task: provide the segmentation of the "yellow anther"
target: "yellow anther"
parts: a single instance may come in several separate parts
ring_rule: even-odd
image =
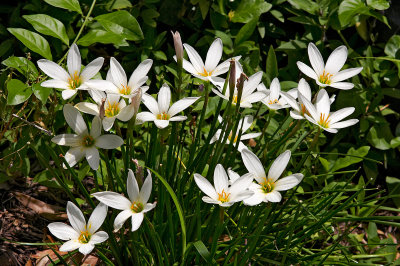
[[[333,75],[328,73],[327,71],[326,73],[324,69],[322,76],[321,74],[319,77],[319,81],[320,83],[330,85],[332,81],[331,80],[331,79]]]
[[[226,193],[223,189],[221,193],[217,193],[218,195],[218,201],[220,201],[222,203],[228,202],[229,200],[230,193]]]
[[[73,75],[68,79],[69,87],[71,89],[75,89],[79,87],[82,83],[82,81],[78,72],[79,71],[75,71]]]
[[[160,120],[169,120],[170,116],[170,115],[164,112],[162,113],[157,115],[157,119]]]
[[[268,193],[272,192],[275,186],[275,182],[270,178],[266,179],[265,177],[265,181],[262,183],[261,184],[262,188],[260,189],[262,189],[264,193]]]
[[[325,114],[323,113],[321,113],[320,116],[319,125],[320,125],[325,128],[328,128],[329,127],[330,119],[329,121],[330,114],[328,114],[325,118]]]
[[[133,202],[131,206],[131,211],[135,213],[140,213],[143,209],[144,207],[142,203],[140,202]]]
[[[107,108],[105,110],[105,116],[107,117],[111,117],[116,116],[119,112],[120,111],[119,108],[119,104],[118,102],[110,103],[110,101],[108,101],[107,104]]]

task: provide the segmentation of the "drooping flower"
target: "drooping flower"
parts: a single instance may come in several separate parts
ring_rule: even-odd
[[[81,56],[78,48],[76,44],[72,44],[68,53],[67,62],[68,73],[61,66],[51,61],[44,59],[40,59],[37,63],[40,69],[47,75],[53,79],[42,82],[40,86],[62,89],[62,96],[65,100],[70,98],[76,94],[78,90],[87,90],[91,89],[100,90],[108,90],[112,85],[110,82],[102,80],[91,80],[98,73],[102,66],[105,58],[99,57],[90,63],[81,71]]]
[[[61,246],[59,250],[63,252],[68,252],[77,249],[83,254],[86,255],[90,253],[94,248],[95,244],[101,243],[107,240],[109,236],[106,232],[103,231],[95,232],[100,228],[104,221],[107,214],[107,206],[101,203],[93,211],[87,223],[83,214],[79,208],[68,200],[67,207],[67,214],[71,226],[61,222],[53,222],[48,225],[49,230],[53,235],[62,240],[69,240]]]
[[[325,64],[321,54],[318,49],[313,43],[309,43],[308,48],[308,52],[309,58],[312,68],[299,61],[297,63],[299,70],[309,77],[315,80],[318,85],[322,87],[328,86],[344,90],[348,90],[353,88],[354,84],[347,82],[341,82],[358,74],[362,71],[363,67],[351,68],[340,71],[340,70],[344,65],[346,61],[348,53],[346,46],[340,46],[333,51]]]
[[[214,171],[214,186],[205,178],[199,174],[194,174],[194,178],[197,185],[207,196],[204,196],[202,199],[204,202],[212,204],[217,204],[223,207],[227,207],[231,206],[235,203],[246,199],[252,196],[253,192],[248,190],[249,185],[252,183],[253,178],[253,174],[246,174],[236,179],[236,176],[234,176],[235,180],[230,186],[229,184],[228,177],[226,172],[222,165],[218,164]],[[230,171],[231,174],[234,171]]]
[[[272,82],[271,83],[269,91],[262,82],[257,88],[258,91],[266,93],[268,96],[262,99],[262,101],[269,109],[276,110],[290,107],[290,106],[285,99],[281,97],[281,87],[278,78],[274,78]],[[287,93],[293,97],[296,97],[296,89],[292,89],[287,92]]]
[[[116,94],[106,94],[100,91],[88,91],[92,98],[96,103],[82,102],[75,105],[76,108],[82,112],[90,114],[96,116],[100,116],[100,110],[104,99],[104,118],[102,118],[102,123],[104,131],[109,131],[112,127],[114,123],[115,119],[125,122],[129,120],[133,117],[135,111],[135,107],[133,103],[126,105],[125,99],[120,99],[120,95]]]
[[[151,210],[156,206],[156,202],[154,203],[148,203],[150,196],[152,188],[152,180],[151,175],[149,170],[148,175],[144,182],[142,187],[139,192],[139,187],[132,170],[130,168],[128,172],[127,185],[127,191],[129,199],[122,195],[118,193],[109,191],[92,193],[92,195],[101,202],[111,207],[122,211],[117,216],[114,222],[114,229],[119,230],[128,218],[132,218],[132,231],[136,231],[140,226],[144,218],[144,213],[145,213]]]
[[[239,143],[238,150],[241,151],[247,147],[242,143],[242,140],[245,140],[258,137],[261,135],[261,132],[256,133],[242,134],[239,140],[239,134],[241,130],[243,133],[248,130],[251,126],[253,122],[253,118],[250,114],[246,116],[240,120],[235,136],[234,134],[234,137],[231,131],[226,141],[226,144],[229,144],[232,140],[234,144],[234,147],[238,141]],[[212,143],[216,141],[222,137],[225,138],[224,134],[222,134],[222,130],[220,129],[219,129],[212,138],[210,143]],[[222,117],[219,116],[218,119],[221,124],[223,121]]]
[[[183,60],[183,68],[194,76],[203,80],[209,80],[213,77],[216,77],[225,73],[229,70],[230,62],[231,58],[218,65],[219,62],[222,56],[223,48],[222,42],[220,38],[216,38],[211,45],[207,53],[205,64],[202,59],[198,53],[193,47],[188,44],[183,44],[184,47],[188,55],[190,62],[184,59]],[[239,56],[234,58],[237,62],[240,58]],[[178,59],[174,56],[175,61]]]
[[[71,168],[85,156],[90,166],[94,170],[98,170],[100,159],[98,148],[107,149],[115,149],[123,144],[122,138],[116,135],[111,134],[101,135],[101,121],[99,117],[95,116],[92,122],[90,133],[82,116],[78,110],[70,104],[65,104],[63,110],[64,116],[68,125],[69,125],[76,134],[63,134],[53,137],[51,141],[59,145],[69,146],[71,147],[67,152],[64,157]]]
[[[263,165],[256,155],[246,148],[241,153],[243,161],[248,171],[253,174],[255,179],[259,183],[252,183],[248,189],[254,192],[253,196],[244,200],[244,204],[252,206],[257,205],[263,202],[280,202],[282,197],[279,191],[289,190],[299,184],[303,178],[303,174],[299,173],[296,173],[280,179],[279,178],[284,171],[291,157],[291,152],[288,150],[283,153],[275,159],[268,172],[268,177],[266,174]]]
[[[107,92],[120,95],[122,97],[130,99],[135,96],[139,87],[144,92],[148,90],[148,86],[143,86],[148,79],[147,75],[151,67],[153,62],[151,59],[147,59],[140,63],[139,65],[132,74],[128,82],[126,74],[124,70],[118,61],[113,57],[111,57],[110,62],[110,68],[107,74],[106,79],[111,82],[115,85],[110,89]]]
[[[330,112],[330,108],[331,102],[327,93],[324,88],[318,92],[315,106],[306,98],[300,94],[299,96],[309,114],[305,113],[304,115],[307,120],[321,128],[331,133],[337,133],[338,129],[348,127],[353,125],[357,123],[359,119],[350,119],[345,121],[339,122],[343,119],[350,115],[355,111],[355,107],[350,107],[344,108],[332,113]]]
[[[151,112],[142,112],[137,114],[137,119],[139,122],[154,121],[158,128],[164,128],[168,126],[170,121],[182,121],[188,118],[185,116],[176,115],[187,108],[199,99],[201,97],[187,97],[180,100],[176,102],[170,106],[171,100],[171,91],[168,85],[164,84],[161,88],[158,94],[158,102],[151,96],[147,94],[143,94],[142,100],[145,105]]]
[[[304,114],[308,111],[307,110],[304,104],[301,100],[298,95],[301,94],[307,99],[311,102],[312,100],[312,96],[311,89],[308,83],[302,78],[299,82],[297,89],[295,92],[295,97],[286,92],[281,91],[281,95],[286,101],[294,110],[290,110],[290,116],[294,119],[300,119],[298,120],[305,119],[305,118]],[[335,95],[333,95],[330,99],[330,103],[333,103],[335,99]],[[297,100],[296,102],[296,98],[297,96]]]

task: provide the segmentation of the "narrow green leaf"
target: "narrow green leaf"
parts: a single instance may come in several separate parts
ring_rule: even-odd
[[[69,45],[69,40],[67,35],[66,30],[62,22],[50,16],[43,14],[39,14],[35,15],[24,15],[23,18],[29,22],[35,29],[37,31],[40,33],[54,37],[59,39],[65,43],[65,44]]]
[[[83,14],[78,0],[43,0],[47,3],[53,6],[60,8],[66,9],[71,11],[75,11],[81,14]]]
[[[7,104],[10,105],[17,105],[24,102],[31,96],[32,92],[32,90],[25,84],[21,81],[16,79],[11,79],[7,84],[8,95],[7,96]]]
[[[276,77],[278,77],[278,67],[277,62],[276,55],[274,51],[272,44],[268,52],[266,64],[266,75],[268,86],[271,84],[272,80]]]
[[[194,242],[193,244],[198,252],[207,263],[209,263],[211,260],[213,264],[216,264],[216,262],[212,257],[211,259],[211,255],[207,248],[201,240]]]
[[[251,21],[243,26],[239,31],[236,37],[235,42],[235,46],[238,46],[245,41],[249,39],[252,35],[256,27],[258,20],[259,19],[255,19]]]
[[[38,34],[25,29],[19,28],[8,28],[7,30],[12,34],[19,40],[28,48],[33,51],[41,55],[47,59],[52,61],[52,55],[51,53],[49,44],[45,38]]]
[[[120,36],[128,40],[138,41],[144,39],[143,33],[140,26],[135,17],[131,15],[128,11],[122,10],[111,13],[101,15],[94,18],[106,29],[106,30],[110,32]]]

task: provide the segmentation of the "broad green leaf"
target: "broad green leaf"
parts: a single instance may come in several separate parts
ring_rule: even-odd
[[[235,42],[235,46],[239,46],[242,43],[250,38],[254,31],[256,27],[258,20],[256,19],[253,20],[243,26],[239,31],[236,37]]]
[[[309,43],[304,41],[298,40],[292,40],[288,42],[282,42],[282,43],[279,47],[275,49],[275,51],[279,51],[292,50],[300,51],[300,49],[306,49],[308,44]]]
[[[272,7],[272,4],[266,2],[262,0],[242,0],[236,10],[231,12],[230,16],[233,23],[234,22],[247,23],[253,20],[258,20],[259,16],[264,13],[268,12]]]
[[[18,57],[12,56],[1,62],[3,64],[9,67],[14,68],[24,75],[27,79],[34,80],[39,76],[39,73],[36,67],[33,62],[30,61],[26,58],[22,57]]]
[[[75,11],[81,14],[83,14],[78,0],[43,0],[47,3],[53,6],[65,9],[72,11]]]
[[[396,58],[396,53],[399,51],[400,47],[400,35],[393,35],[387,42],[385,46],[384,53],[393,58]]]
[[[44,103],[46,103],[47,99],[51,92],[52,92],[53,88],[43,87],[39,84],[38,85],[37,83],[32,85],[32,90],[34,94],[38,99]]]
[[[390,142],[391,149],[392,148],[398,148],[396,147],[400,146],[400,137],[395,137],[397,138],[393,138]]]
[[[311,14],[316,14],[319,10],[319,6],[315,1],[309,0],[290,0],[288,1],[294,8],[303,10]]]
[[[383,135],[383,133],[379,130],[378,130],[374,127],[372,127],[369,132],[367,136],[367,140],[376,148],[380,150],[387,150],[391,148],[390,145]]]
[[[50,16],[43,14],[39,14],[35,15],[24,15],[23,18],[29,22],[35,29],[37,31],[40,33],[54,37],[59,39],[65,43],[65,44],[69,45],[69,40],[67,35],[66,30],[62,22]]]
[[[12,39],[8,39],[4,41],[0,44],[0,57],[4,55],[12,48],[13,44],[13,40]]]
[[[390,6],[390,2],[387,0],[367,0],[367,5],[372,7],[378,10],[384,10],[389,8]]]
[[[369,9],[364,3],[362,0],[346,0],[342,1],[339,7],[338,13],[339,15],[339,20],[342,27],[346,26],[347,25],[353,21],[353,19],[356,15],[363,14],[367,14],[369,13]]]
[[[8,28],[7,30],[12,34],[19,40],[29,49],[41,55],[47,59],[52,61],[52,55],[51,53],[49,44],[45,38],[38,34],[25,29],[19,28]]]
[[[109,3],[107,5],[107,10],[122,9],[128,8],[132,7],[132,5],[129,0],[112,0],[114,1],[109,1]]]
[[[162,51],[153,51],[153,56],[154,54],[155,58],[160,60],[167,61],[167,57],[165,53]]]
[[[78,40],[77,44],[80,45],[84,46],[88,46],[94,43],[115,44],[113,45],[122,46],[128,46],[129,44],[120,36],[116,34],[106,31],[98,29],[95,29],[90,31],[85,35]]]
[[[375,223],[373,222],[369,222],[367,231],[368,237],[368,244],[378,244],[380,240],[378,236],[377,229],[377,227]]]
[[[343,158],[340,158],[335,161],[335,163],[330,171],[334,172],[340,169],[347,167],[351,165],[362,161],[364,159],[361,157],[365,157],[368,153],[371,147],[367,146],[362,146],[364,147],[361,147],[356,150],[352,147],[348,150],[347,154],[352,156],[347,156]],[[353,157],[353,156],[357,156],[358,157]]]
[[[266,72],[265,70],[267,82],[267,83],[269,87],[272,81],[275,77],[278,77],[278,68],[276,56],[272,45],[271,45],[268,52],[266,64]]]
[[[114,34],[119,35],[124,38],[128,40],[138,41],[144,39],[143,33],[138,22],[135,17],[131,15],[128,11],[123,10],[117,11],[112,13],[101,15],[94,18],[108,31]]]
[[[16,79],[11,79],[7,84],[7,89],[8,93],[7,98],[7,104],[10,105],[17,105],[24,102],[31,96],[32,92],[31,88],[21,81]]]
[[[399,178],[387,176],[386,179],[387,186],[389,190],[389,195],[400,195],[400,180]],[[392,197],[392,199],[397,207],[400,208],[400,196],[395,196],[397,197]]]

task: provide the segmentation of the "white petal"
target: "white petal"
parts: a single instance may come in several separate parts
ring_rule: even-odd
[[[254,192],[249,190],[245,190],[241,191],[237,194],[231,196],[231,201],[236,202],[242,201],[248,198],[249,198],[254,195]]]
[[[346,61],[348,52],[346,46],[342,45],[335,49],[331,54],[328,59],[326,63],[325,69],[327,73],[335,75],[342,68]]]
[[[252,183],[254,178],[254,175],[251,173],[247,173],[239,178],[233,183],[229,189],[229,192],[233,195],[235,195],[240,193],[245,190],[247,190]]]
[[[61,134],[52,138],[51,141],[59,145],[76,147],[81,145],[81,139],[78,135],[74,134]]]
[[[148,201],[149,200],[152,189],[152,179],[150,171],[148,169],[148,175],[144,182],[140,191],[140,198],[143,204],[146,204]]]
[[[171,121],[183,121],[187,119],[187,117],[185,116],[176,116],[172,117],[168,120]]]
[[[262,183],[265,179],[266,176],[265,171],[261,162],[257,156],[249,150],[248,149],[244,149],[241,153],[242,159],[245,166],[249,172],[254,174],[254,178],[258,181],[256,182]]]
[[[81,211],[76,205],[69,201],[67,203],[67,213],[69,221],[71,225],[75,230],[75,231],[80,232],[85,230],[86,224],[85,217],[84,217],[82,212]]]
[[[202,199],[205,203],[214,204],[220,204],[220,202],[218,200],[214,199],[211,198],[207,196],[203,196]]]
[[[100,228],[104,221],[107,215],[107,211],[108,209],[107,205],[104,204],[100,202],[93,211],[88,221],[87,226],[87,227],[91,234],[93,234]]]
[[[104,117],[102,121],[103,128],[105,131],[109,131],[112,127],[115,121],[116,117],[115,116],[113,117]]]
[[[278,100],[280,95],[281,89],[280,84],[278,78],[274,78],[272,82],[271,81],[270,92],[269,97],[271,101]]]
[[[151,96],[146,93],[144,93],[142,97],[142,101],[147,108],[155,115],[159,114],[160,112],[157,101]]]
[[[275,184],[274,190],[279,191],[283,191],[288,190],[294,187],[299,184],[303,177],[303,175],[298,173],[279,179]]]
[[[253,116],[249,115],[246,115],[242,120],[243,126],[241,126],[241,122],[239,125],[239,130],[242,127],[242,132],[244,132],[248,130],[251,126],[253,122]]]
[[[103,57],[99,57],[97,58],[91,62],[82,70],[81,77],[84,82],[89,80],[95,76],[100,70],[103,65],[104,61],[104,59]]]
[[[339,82],[343,80],[347,79],[354,76],[358,74],[362,71],[363,67],[357,67],[359,68],[354,68],[346,69],[337,73],[337,74],[332,77],[332,82],[334,83]]]
[[[350,115],[355,111],[355,108],[353,107],[348,107],[339,110],[333,113],[331,113],[330,118],[330,123],[333,124],[339,121],[340,121]]]
[[[97,139],[101,134],[101,127],[102,123],[99,117],[97,116],[95,116],[92,121],[91,127],[90,134],[94,139]]]
[[[217,66],[222,56],[222,52],[223,48],[222,42],[220,38],[218,38],[214,40],[214,41],[211,45],[207,53],[205,64],[205,69],[209,72],[214,71]]]
[[[91,253],[94,248],[94,245],[89,242],[90,243],[84,244],[82,244],[79,248],[79,252],[85,255],[87,255]]]
[[[228,182],[228,178],[227,174],[225,170],[221,164],[217,164],[214,171],[214,183],[215,189],[217,193],[221,193],[223,191],[227,192],[229,183]]]
[[[300,120],[304,119],[304,118],[299,112],[295,111],[290,111],[290,115],[293,119]]]
[[[118,61],[113,57],[111,57],[110,61],[110,65],[111,77],[113,81],[114,84],[119,87],[120,86],[126,86],[127,84],[127,79],[126,74],[124,70]]]
[[[220,97],[226,100],[228,100],[230,99],[226,96],[222,94],[217,90],[213,88],[212,87],[212,91]],[[227,91],[228,91],[230,90],[228,88]],[[229,96],[229,92],[228,92],[228,94]]]
[[[144,208],[142,212],[145,213],[151,210],[156,207],[156,202],[154,203],[147,203]]]
[[[163,84],[158,94],[158,108],[160,113],[167,113],[170,105],[171,99],[171,91],[168,85],[167,84]]]
[[[102,100],[107,98],[106,94],[103,91],[99,90],[89,90],[88,92],[92,98],[97,104],[97,105],[101,105],[102,101]]]
[[[241,107],[246,107],[242,104],[247,103],[253,103],[261,101],[267,97],[267,93],[266,93],[262,91],[257,91],[259,92],[255,92],[249,95],[244,98],[241,99]]]
[[[68,225],[64,223],[58,222],[52,222],[54,223],[50,223],[48,226],[49,231],[56,237],[62,240],[66,240],[77,239],[79,236],[79,234],[75,229]]]
[[[309,85],[305,80],[303,77],[302,79],[300,79],[297,90],[298,90],[298,93],[301,93],[304,97],[310,101],[312,96],[311,89]]]
[[[261,81],[263,72],[261,71],[259,71],[248,78],[248,80],[245,80],[243,87],[243,91],[242,96],[244,98],[254,92],[254,91],[260,83]]]
[[[99,115],[99,106],[97,104],[85,102],[82,102],[77,104],[76,103],[75,108],[76,108],[80,111],[85,113],[97,116]]]
[[[254,206],[259,204],[264,201],[265,197],[265,194],[261,192],[262,191],[258,188],[251,191],[255,192],[254,193],[251,197],[244,199],[243,202],[244,204],[250,206]]]
[[[105,80],[95,80],[91,79],[93,80],[88,80],[84,82],[84,85],[93,90],[105,91],[109,93],[115,93],[113,94],[119,93],[119,91],[113,83],[109,81]]]
[[[169,120],[156,120],[158,119],[154,120],[155,123],[157,127],[161,129],[166,128],[169,124]]]
[[[132,217],[133,213],[130,209],[128,209],[119,213],[116,217],[114,221],[114,230],[119,230],[125,222],[125,221],[131,217]]]
[[[328,94],[325,89],[322,89],[318,92],[317,97],[316,103],[315,105],[318,113],[322,114],[329,115],[330,111],[330,100]]]
[[[199,73],[197,71],[190,62],[184,59],[183,60],[182,65],[185,70],[191,74],[195,74]],[[174,56],[175,62],[176,60],[176,56]]]
[[[132,228],[131,230],[132,232],[138,230],[144,218],[144,214],[142,213],[137,213],[132,215]]]
[[[314,70],[308,66],[303,63],[299,61],[297,61],[297,65],[300,71],[304,74],[313,79],[317,80],[318,78],[318,77]]]
[[[194,179],[197,185],[200,189],[202,191],[208,196],[211,198],[216,200],[218,197],[217,193],[214,188],[209,181],[199,174],[195,173],[197,174],[194,174]]]
[[[154,121],[156,118],[154,114],[150,112],[140,112],[142,113],[138,113],[136,117],[137,120],[140,120],[144,122],[150,121]]]
[[[41,83],[41,85],[42,87],[57,88],[66,90],[69,89],[69,83],[63,80],[59,80],[51,79],[53,80],[48,80]]]
[[[54,79],[63,81],[68,82],[68,81],[70,77],[67,71],[65,71],[62,67],[55,63],[51,61],[44,59],[40,59],[37,63],[39,67],[45,74]]]
[[[67,252],[72,251],[79,248],[79,247],[83,245],[77,240],[70,240],[66,242],[59,248],[59,251],[63,252]]]
[[[300,112],[299,104],[297,102],[294,98],[287,93],[282,91],[281,94],[282,98],[285,99],[288,104],[294,109],[299,112]]]
[[[110,134],[105,134],[107,135],[103,135],[97,138],[96,141],[95,145],[100,148],[107,149],[114,149],[121,146],[124,142],[122,138],[116,135]]]
[[[332,129],[343,128],[351,126],[357,123],[358,123],[358,119],[351,119],[344,121],[335,123],[330,125],[331,130]]]
[[[191,63],[198,73],[203,73],[205,67],[203,61],[200,56],[194,48],[188,44],[184,43],[186,44],[183,44],[185,49],[187,53]]]
[[[318,49],[313,43],[309,43],[308,48],[308,53],[310,62],[317,75],[321,75],[323,73],[324,69],[324,62],[321,54]]]
[[[243,69],[242,68],[239,62],[241,56],[237,56],[226,60],[222,63],[217,66],[213,72],[212,75],[214,77],[221,75],[229,71],[230,63],[231,60],[235,60],[236,62],[236,69],[237,67],[236,74],[243,71],[237,71],[239,70]]]
[[[99,166],[100,160],[100,158],[99,153],[97,149],[93,147],[92,147],[85,150],[86,159],[88,162],[90,166],[93,170],[97,170]]]
[[[131,203],[127,198],[115,192],[107,191],[103,191],[105,192],[98,192],[91,194],[93,196],[98,200],[106,205],[119,210],[126,210],[126,209],[130,211]]]
[[[246,134],[241,136],[240,140],[245,140],[253,138],[257,138],[257,137],[261,136],[262,133],[260,132],[256,133],[252,133]]]
[[[70,48],[68,53],[67,62],[67,67],[69,72],[71,76],[77,75],[79,76],[81,69],[81,56],[78,48],[76,44],[72,44]]]
[[[139,196],[139,189],[137,181],[133,172],[131,169],[128,169],[127,188],[128,195],[131,202],[136,201],[138,200]]]
[[[107,233],[103,231],[100,231],[96,233],[91,236],[89,243],[93,245],[101,243],[107,240],[109,237]]]
[[[290,150],[288,150],[284,152],[279,156],[277,157],[271,166],[268,173],[268,178],[271,178],[274,182],[281,176],[287,165],[290,159],[291,155],[291,154]]]
[[[69,149],[65,155],[64,156],[65,160],[66,160],[70,167],[72,167],[78,162],[85,156],[85,151],[80,147],[76,147]],[[66,168],[65,165],[64,168]]]
[[[68,89],[64,90],[60,93],[62,93],[62,98],[65,100],[69,99],[77,93],[77,90],[75,89]]]
[[[87,133],[87,127],[82,116],[78,110],[78,109],[69,104],[65,104],[63,110],[64,116],[68,124],[73,130],[75,132],[79,135],[86,133]]]
[[[337,129],[331,128],[325,128],[320,126],[322,129],[330,133],[336,133],[339,131]]]
[[[135,107],[132,103],[122,108],[120,112],[117,116],[117,118],[121,121],[125,122],[130,120],[133,116],[135,112]]]
[[[134,89],[136,89],[140,87],[144,82],[142,81],[144,77],[146,77],[152,65],[153,61],[154,60],[148,59],[147,59],[142,62],[139,65],[132,74],[129,80],[128,86]]]
[[[277,191],[272,191],[272,192],[265,194],[266,201],[267,200],[271,202],[280,202],[282,198],[281,194]]]
[[[241,176],[230,168],[226,171],[228,172],[229,180],[230,185],[233,185],[231,184],[240,178],[240,177]]]
[[[328,86],[335,88],[343,90],[349,90],[353,88],[354,86],[354,84],[349,82],[336,82],[331,84]]]
[[[319,114],[317,110],[313,104],[312,105],[311,101],[307,100],[303,95],[299,94],[299,99],[300,103],[304,104],[305,107],[315,121],[319,121]]]
[[[176,102],[169,108],[168,113],[171,117],[186,109],[187,108],[199,99],[201,97],[186,97],[188,98],[184,98]]]

